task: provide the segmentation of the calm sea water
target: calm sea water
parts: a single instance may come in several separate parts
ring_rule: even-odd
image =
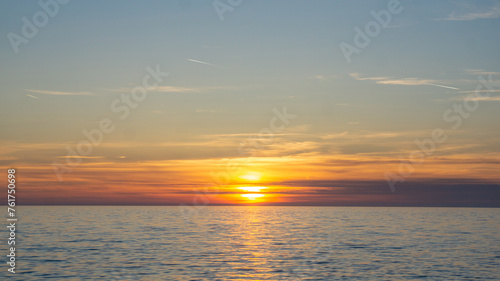
[[[500,234],[499,229],[500,209],[460,208],[305,207],[206,207],[186,220],[177,207],[27,207],[18,207],[20,219],[18,223],[18,262],[15,277],[7,272],[7,265],[2,266],[0,280],[41,280],[45,279],[60,280],[500,280]],[[6,253],[6,231],[2,230],[2,252]]]

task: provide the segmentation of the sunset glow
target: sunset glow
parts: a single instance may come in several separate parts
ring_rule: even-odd
[[[294,205],[334,205],[500,206],[500,129],[500,94],[499,39],[495,36],[500,16],[500,2],[491,6],[484,1],[475,1],[470,14],[456,10],[470,6],[453,1],[432,5],[409,0],[403,11],[388,18],[384,10],[388,3],[370,3],[365,9],[356,1],[284,1],[284,5],[248,1],[233,13],[232,7],[181,1],[158,1],[138,9],[139,1],[120,1],[118,12],[110,1],[100,1],[103,9],[96,9],[85,1],[72,1],[70,12],[99,11],[98,22],[66,15],[55,19],[33,40],[19,36],[34,28],[23,19],[34,12],[31,1],[6,1],[2,10],[4,44],[0,51],[4,72],[0,75],[1,169],[18,168],[24,184],[17,194],[22,205],[232,205],[252,203]],[[226,13],[226,23],[219,22],[215,8]],[[54,48],[58,42],[65,42],[64,48]],[[379,25],[381,18],[392,22]]]
[[[4,223],[1,280],[214,280],[500,280],[500,126],[500,36],[500,0],[414,1],[410,0],[318,1],[182,0],[160,1],[74,1],[54,0],[16,1],[0,0],[0,59],[0,174]]]

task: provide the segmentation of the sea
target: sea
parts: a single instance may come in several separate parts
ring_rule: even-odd
[[[1,265],[0,280],[232,280],[500,280],[500,208],[364,207],[285,207],[263,206],[200,206],[186,210],[178,206],[18,206],[16,228],[16,274],[8,272],[9,265],[5,262]],[[4,225],[2,229],[1,248],[5,261],[8,255],[7,238],[9,233]]]

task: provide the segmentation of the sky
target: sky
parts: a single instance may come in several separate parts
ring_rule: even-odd
[[[247,0],[186,1],[42,1],[0,1],[0,166],[3,171],[15,167],[18,181],[17,201],[21,204],[50,205],[56,204],[141,205],[219,205],[234,204],[279,205],[450,206],[500,207],[500,52],[500,1],[412,1],[408,0],[360,1],[254,1]]]

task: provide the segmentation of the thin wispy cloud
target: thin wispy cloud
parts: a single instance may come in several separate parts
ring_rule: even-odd
[[[485,101],[500,101],[500,96],[496,96],[494,97],[478,97],[472,98],[472,100]]]
[[[190,87],[170,86],[159,86],[161,87],[156,87],[148,88],[148,90],[152,92],[165,93],[195,93],[210,92],[226,90],[237,90],[237,88],[235,87],[226,86],[214,87]]]
[[[311,79],[323,81],[330,80],[338,78],[336,75],[315,75],[309,78]]]
[[[376,82],[377,84],[394,85],[404,85],[409,86],[424,85],[428,85],[431,83],[429,82],[434,82],[434,80],[423,79],[413,78],[404,78],[400,79],[394,79],[378,81]]]
[[[67,158],[71,159],[75,158],[88,159],[103,159],[106,157],[100,156],[83,156],[81,155],[77,156],[69,155],[66,155],[62,156],[56,156],[55,158],[63,159],[67,159]]]
[[[470,74],[475,75],[481,75],[490,76],[488,75],[496,76],[500,76],[500,72],[487,71],[480,69],[466,69],[464,70]]]
[[[148,90],[156,92],[167,93],[186,93],[200,91],[200,89],[190,88],[186,87],[166,86],[162,86],[158,87],[153,87],[148,89]]]
[[[66,92],[60,91],[44,90],[26,89],[26,91],[28,91],[32,93],[42,94],[51,95],[94,95],[93,93],[89,92]]]
[[[179,86],[157,86],[155,87],[150,87],[146,89],[150,92],[165,93],[182,93],[195,92],[199,92],[203,90],[200,88],[185,87]],[[131,91],[131,88],[121,87],[123,88],[108,89],[105,91],[121,93],[126,93]]]
[[[491,90],[487,89],[488,90],[473,90],[465,91],[461,91],[458,93],[463,93],[467,94],[472,93],[500,93],[500,89],[496,89],[495,91],[495,89]]]
[[[489,8],[485,10],[479,10],[475,8],[473,10],[475,11],[460,12],[454,11],[446,18],[443,20],[458,21],[467,21],[479,19],[486,19],[499,18],[500,16],[500,4],[496,4],[498,5]]]
[[[151,87],[147,88],[149,93],[198,93],[209,92],[229,90],[238,90],[238,87],[222,86],[218,86],[196,87],[174,86],[157,86],[155,87]],[[129,93],[131,90],[131,88],[122,87],[120,88],[110,89],[106,89],[107,92],[122,93]]]
[[[381,77],[362,77],[357,73],[351,73],[350,76],[355,79],[363,81],[364,80],[376,81],[377,84],[391,85],[414,86],[424,85],[433,86],[450,89],[457,90],[461,90],[458,88],[446,85],[442,85],[438,80],[429,79],[409,78],[403,78]]]
[[[462,97],[458,97],[451,99],[460,101],[464,100],[479,101],[500,101],[500,96],[496,96],[490,97],[481,96],[467,95],[469,96]]]
[[[361,77],[359,73],[350,73],[349,76],[357,80],[374,80],[372,81],[385,80],[390,79],[390,77]]]

